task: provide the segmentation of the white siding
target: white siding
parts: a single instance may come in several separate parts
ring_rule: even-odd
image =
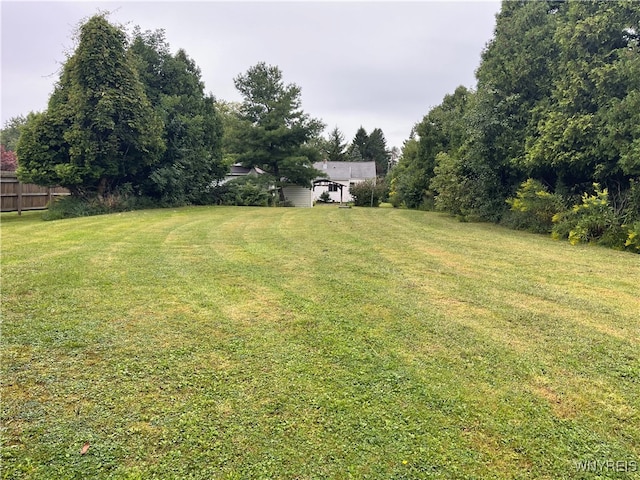
[[[290,201],[295,207],[313,207],[312,196],[312,190],[308,188],[297,186],[288,186],[283,188],[284,193],[286,200]]]
[[[329,187],[324,185],[318,185],[314,187],[313,196],[314,200],[318,200],[323,192],[327,191],[332,201],[338,203],[340,202],[340,190],[338,187],[338,191],[333,192],[329,191]],[[343,184],[342,195],[342,201],[345,203],[353,201],[353,197],[350,195],[349,191],[350,181],[335,181],[335,183]]]

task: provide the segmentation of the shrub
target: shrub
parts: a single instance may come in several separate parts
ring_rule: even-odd
[[[640,253],[640,220],[631,225],[626,227],[627,238],[625,242],[625,247],[629,250],[636,253]]]
[[[586,243],[596,243],[615,248],[624,248],[624,244],[627,237],[626,229],[622,227],[622,222],[609,202],[607,189],[601,190],[598,184],[594,184],[595,195],[583,194],[581,203],[573,206],[572,209],[554,215],[553,219],[554,225],[552,233],[553,238],[567,238],[571,244]]]
[[[268,206],[273,205],[274,200],[273,196],[269,191],[269,187],[265,180],[258,177],[246,176],[244,177],[231,180],[213,189],[210,194],[210,203],[220,205],[243,206]]]
[[[359,206],[371,206],[378,207],[386,193],[386,185],[381,181],[377,181],[374,179],[370,179],[357,183],[350,187],[349,192],[354,199],[354,205]]]
[[[625,223],[629,224],[640,220],[640,179],[630,179],[630,187],[626,192],[622,200],[622,214]]]
[[[10,172],[16,171],[18,162],[16,154],[14,151],[6,150],[4,145],[0,144],[0,170]]]
[[[156,208],[160,206],[157,202],[148,197],[135,195],[130,184],[126,184],[119,187],[114,193],[103,196],[80,197],[71,195],[64,197],[60,197],[53,201],[46,211],[42,215],[43,220],[57,220],[61,219],[105,214],[126,211],[151,208]]]
[[[49,205],[47,210],[42,215],[43,220],[57,220],[61,219],[97,215],[104,214],[108,212],[107,208],[97,202],[74,196],[58,197]]]
[[[330,195],[328,191],[323,191],[321,195],[319,196],[318,201],[322,202],[327,203],[331,201],[331,199]]]
[[[398,177],[393,177],[390,181],[388,198],[389,202],[395,208],[399,208],[403,203],[402,196],[398,190]]]
[[[522,183],[514,198],[507,199],[506,201],[510,206],[509,212],[505,217],[502,222],[508,226],[520,230],[525,230],[534,233],[551,233],[553,226],[553,217],[564,209],[561,196],[555,194],[549,193],[546,187],[539,181],[533,179],[529,179]]]

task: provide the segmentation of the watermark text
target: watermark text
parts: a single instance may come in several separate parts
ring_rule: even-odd
[[[639,465],[637,461],[633,460],[582,460],[580,461],[576,461],[576,469],[580,472],[594,472],[598,473],[613,472],[625,472],[627,473],[639,471]]]

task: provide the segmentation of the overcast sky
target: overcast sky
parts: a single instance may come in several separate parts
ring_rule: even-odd
[[[415,124],[448,93],[452,93],[458,85],[475,87],[475,75],[482,50],[492,37],[500,1],[344,2],[265,2],[132,2],[122,1],[42,2],[1,0],[1,114],[2,126],[11,117],[45,109],[62,64],[74,48],[73,31],[81,21],[100,11],[110,11],[109,21],[131,27],[138,25],[144,30],[164,29],[172,51],[183,48],[200,68],[206,90],[219,99],[236,102],[241,99],[233,84],[233,79],[261,61],[280,67],[286,83],[294,83],[302,88],[302,110],[327,124],[325,135],[336,125],[350,142],[360,125],[370,132],[375,128],[382,128],[389,146],[401,147]]]

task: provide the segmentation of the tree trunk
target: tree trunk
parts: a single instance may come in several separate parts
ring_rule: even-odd
[[[97,189],[97,194],[99,198],[104,198],[105,194],[107,190],[107,178],[104,177],[100,179]]]

